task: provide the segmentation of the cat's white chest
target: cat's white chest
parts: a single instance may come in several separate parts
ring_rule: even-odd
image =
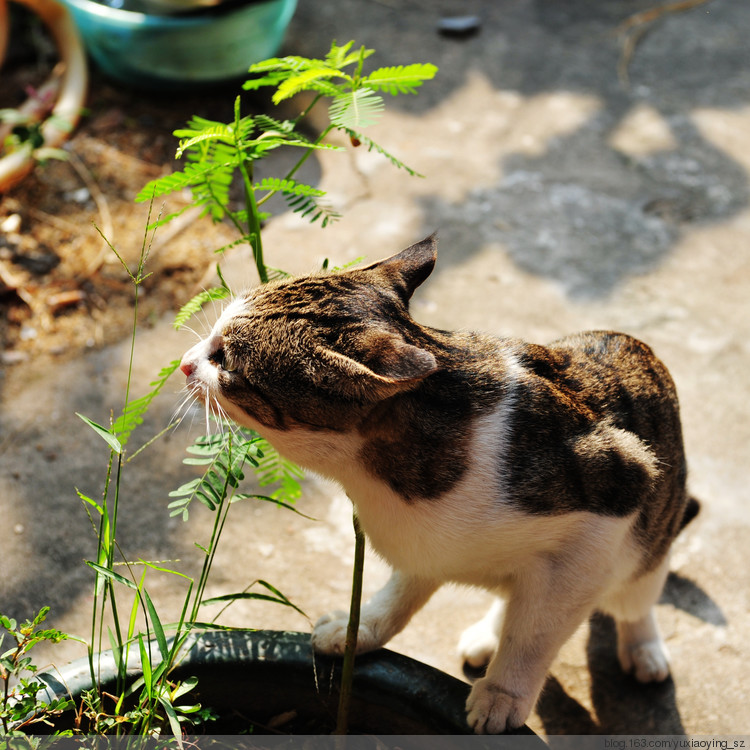
[[[364,440],[356,434],[298,429],[278,431],[251,424],[288,459],[340,483],[356,508],[360,522],[376,552],[395,568],[438,579],[477,583],[475,579],[493,575],[475,552],[477,547],[492,546],[497,557],[498,534],[504,537],[503,525],[509,514],[502,501],[502,460],[505,416],[499,409],[476,422],[471,449],[471,464],[457,484],[438,497],[406,500],[391,488],[387,482],[373,475],[362,463]]]

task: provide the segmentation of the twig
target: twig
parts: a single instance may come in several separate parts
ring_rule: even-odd
[[[107,200],[87,166],[73,151],[69,151],[68,155],[70,163],[88,190],[96,204],[102,226],[102,234],[110,239],[114,234],[112,219]],[[86,276],[90,277],[100,268],[109,250],[108,246],[105,244],[94,259],[86,266]]]
[[[353,683],[354,667],[360,616],[365,544],[365,537],[355,512],[353,522],[355,537],[355,552],[351,602],[341,679],[341,684],[336,728],[334,734],[339,735],[344,735],[348,733],[350,703]]]
[[[11,271],[1,259],[0,262],[0,292],[7,291],[14,292],[27,306],[33,310],[33,299],[24,286],[23,279]]]
[[[625,35],[621,57],[618,66],[618,76],[624,85],[629,85],[629,78],[628,69],[636,48],[648,29],[647,25],[652,24],[667,14],[687,11],[705,3],[710,0],[676,0],[665,5],[652,8],[633,14],[620,24],[614,32],[619,35]]]
[[[59,230],[76,235],[80,234],[80,226],[71,221],[55,216],[35,207],[30,206],[25,209],[29,215],[40,221],[44,222],[54,227]]]
[[[176,238],[180,234],[192,226],[194,222],[203,215],[203,206],[191,206],[182,214],[170,222],[165,229],[161,229],[158,238],[154,240],[151,252],[152,256],[157,253]]]
[[[8,11],[7,4],[7,0],[0,0],[0,67],[4,61],[7,48],[9,33]]]
[[[87,152],[91,151],[101,156],[103,160],[111,167],[119,165],[123,169],[130,172],[138,171],[149,177],[156,177],[162,174],[164,168],[160,165],[153,164],[130,154],[125,154],[117,148],[98,138],[87,135],[83,132],[78,134],[76,142],[82,144]]]

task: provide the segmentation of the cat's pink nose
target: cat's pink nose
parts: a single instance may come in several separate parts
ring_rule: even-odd
[[[190,376],[195,370],[195,366],[191,362],[183,360],[180,365],[180,369],[186,376]]]

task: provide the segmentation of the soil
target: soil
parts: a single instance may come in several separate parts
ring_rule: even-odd
[[[146,238],[149,203],[134,203],[134,198],[147,182],[172,170],[177,139],[171,134],[194,114],[228,120],[238,87],[184,94],[144,93],[107,81],[94,70],[91,74],[87,109],[65,146],[69,158],[38,164],[30,175],[0,198],[0,366],[29,362],[39,357],[68,358],[87,348],[103,346],[125,336],[132,327],[134,288],[128,274],[107,243],[111,243],[133,271],[145,241],[150,248],[148,269],[153,274],[142,284],[139,314],[142,324],[175,310],[207,282],[216,262],[214,251],[232,237],[231,232],[192,211]],[[31,18],[13,5],[11,44],[0,76],[0,109],[19,105],[26,97],[29,88],[37,88],[47,79],[55,62],[54,49]],[[153,205],[153,219],[161,210],[174,211],[186,202],[173,198],[167,206]]]

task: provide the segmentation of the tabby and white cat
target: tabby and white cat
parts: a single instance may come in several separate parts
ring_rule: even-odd
[[[432,271],[437,256],[434,235],[392,257],[364,268],[284,280],[251,291],[230,303],[208,336],[185,354],[181,364],[190,391],[201,400],[218,405],[233,421],[256,430],[292,461],[339,482],[350,497],[371,545],[394,569],[388,584],[363,606],[357,651],[364,652],[384,646],[444,582],[479,586],[499,595],[498,603],[460,638],[460,655],[473,667],[487,666],[486,675],[474,684],[467,702],[468,722],[477,733],[498,733],[522,725],[532,709],[557,650],[595,608],[612,614],[617,622],[619,662],[642,682],[665,680],[670,667],[652,612],[666,578],[670,544],[697,507],[685,494],[686,470],[676,392],[667,370],[646,345],[621,333],[585,332],[543,346],[480,334],[435,330],[416,323],[407,311],[411,295]],[[347,615],[337,611],[321,618],[314,627],[313,645],[320,652],[340,654],[344,649]]]

